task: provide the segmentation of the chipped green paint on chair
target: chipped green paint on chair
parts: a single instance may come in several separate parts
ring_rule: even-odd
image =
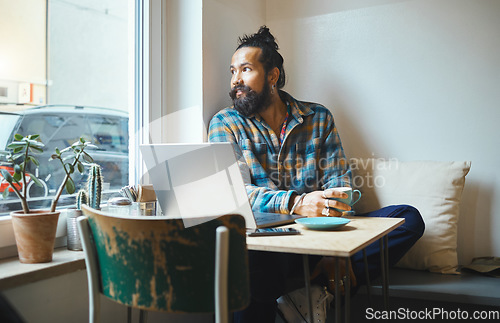
[[[109,215],[86,206],[81,206],[86,217],[79,218],[78,225],[85,253],[89,284],[89,321],[93,323],[99,322],[99,292],[117,302],[135,308],[176,313],[216,313],[216,322],[228,322],[228,312],[245,308],[249,302],[249,285],[245,227],[245,220],[239,215],[226,215],[195,226],[185,228],[182,219],[161,217],[133,217]]]

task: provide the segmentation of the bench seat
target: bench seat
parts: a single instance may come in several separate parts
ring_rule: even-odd
[[[448,302],[496,306],[500,306],[500,279],[469,272],[464,272],[460,275],[447,275],[425,271],[396,268],[391,268],[389,274],[389,293],[390,297],[396,297],[412,299],[420,299],[428,301],[444,301]],[[382,295],[381,279],[378,279],[372,283],[372,293],[375,295]],[[359,291],[366,294],[366,289],[362,287]]]

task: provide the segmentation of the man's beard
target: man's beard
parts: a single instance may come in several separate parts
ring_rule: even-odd
[[[271,98],[268,81],[266,79],[266,83],[264,84],[262,92],[260,94],[251,89],[250,87],[243,85],[236,86],[232,88],[229,94],[233,101],[234,107],[239,113],[247,117],[251,115],[262,111],[269,106],[271,101]],[[241,95],[238,99],[236,96],[236,92],[239,90],[245,93],[245,95]]]

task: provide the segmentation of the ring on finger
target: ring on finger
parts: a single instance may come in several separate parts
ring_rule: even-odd
[[[326,207],[322,210],[322,215],[327,216],[329,216],[329,209],[330,208]]]
[[[339,281],[340,286],[343,286],[344,285],[344,281],[342,280]],[[335,280],[333,279],[329,279],[329,281],[333,284],[335,284]]]
[[[322,193],[322,197],[325,199],[327,199],[325,192],[326,192],[325,189]]]
[[[325,208],[329,208],[329,203],[328,199],[325,199],[325,206],[324,204]]]

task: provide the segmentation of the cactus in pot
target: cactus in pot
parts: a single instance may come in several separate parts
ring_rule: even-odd
[[[80,190],[77,194],[75,206],[76,206],[76,210],[81,210],[81,205],[86,204],[87,204],[88,199],[87,194],[85,190]]]
[[[101,167],[96,164],[92,164],[89,172],[87,192],[88,196],[88,205],[95,209],[100,209],[100,205],[102,192],[102,185],[103,179],[101,173]]]

